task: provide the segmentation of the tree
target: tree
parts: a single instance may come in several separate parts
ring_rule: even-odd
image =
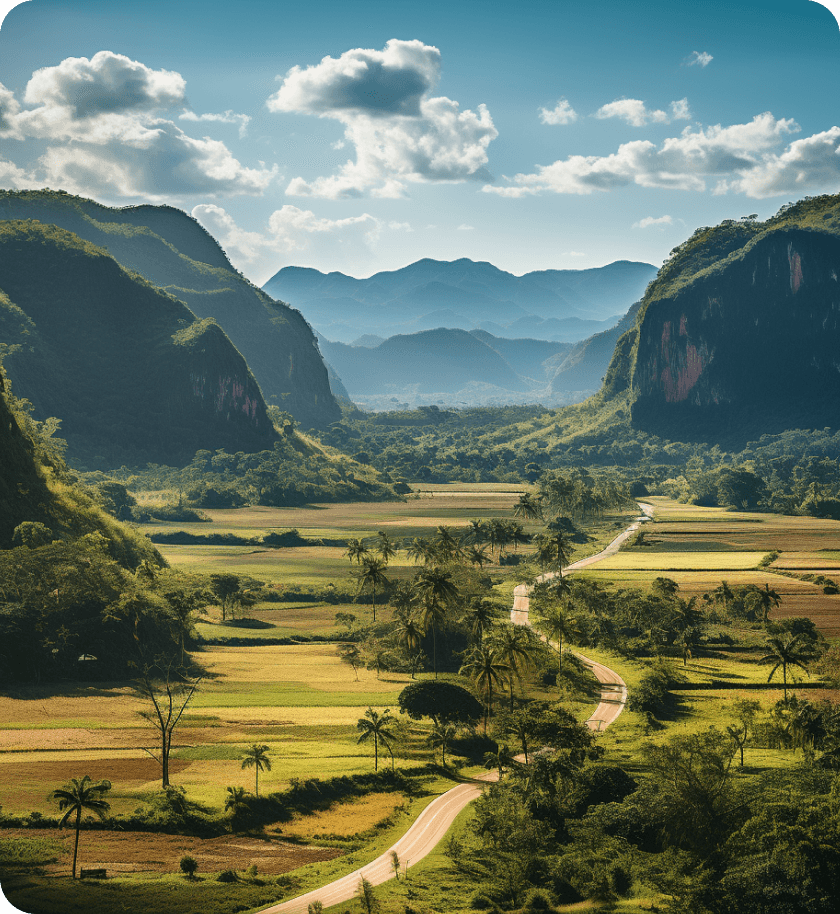
[[[532,520],[538,520],[543,518],[542,500],[526,492],[520,496],[519,500],[514,508],[514,516]]]
[[[340,646],[338,650],[339,656],[341,661],[350,665],[354,672],[356,681],[358,681],[358,669],[362,662],[361,652],[356,644],[352,643],[345,643]]]
[[[384,531],[378,531],[377,536],[377,541],[376,550],[380,556],[383,562],[387,565],[391,558],[397,555],[397,550],[393,545],[387,535]]]
[[[369,554],[369,551],[360,539],[356,538],[352,538],[347,541],[347,548],[345,554],[351,561],[360,564],[363,558]]]
[[[360,901],[364,908],[366,914],[372,914],[379,909],[379,903],[374,894],[374,888],[371,882],[361,875],[358,886],[356,896]]]
[[[453,724],[444,722],[435,722],[429,735],[429,742],[433,749],[441,748],[442,755],[442,767],[446,767],[445,755],[449,745],[456,735],[456,729]]]
[[[744,767],[744,751],[754,719],[762,707],[758,701],[742,699],[737,699],[734,704],[734,710],[737,724],[727,726],[727,731],[740,753],[740,767]]]
[[[485,633],[491,628],[494,622],[498,620],[500,614],[498,606],[490,600],[475,598],[470,601],[461,620],[469,626],[472,637],[476,639],[479,644],[483,643]]]
[[[391,863],[391,867],[395,877],[398,882],[400,877],[400,872],[401,862],[399,858],[398,854],[396,850],[390,850]]]
[[[515,760],[508,745],[497,744],[495,750],[487,751],[484,755],[484,764],[486,768],[497,768],[500,780],[502,779],[505,769],[511,766]]]
[[[497,651],[500,657],[509,666],[510,708],[513,712],[514,700],[514,680],[517,676],[521,678],[521,674],[524,669],[532,665],[533,636],[530,629],[523,626],[507,623],[496,628],[492,633],[491,642]]]
[[[386,747],[391,755],[393,769],[394,759],[391,742],[395,737],[392,727],[396,723],[387,708],[381,713],[369,706],[363,718],[358,719],[356,727],[361,732],[356,744],[366,741],[372,737],[374,742],[375,758],[375,771],[378,771],[378,751],[380,741]]]
[[[470,563],[482,569],[484,565],[492,563],[492,558],[487,555],[487,546],[480,546],[471,545],[465,554],[465,556]]]
[[[698,628],[688,628],[680,632],[675,642],[681,649],[684,665],[687,666],[687,660],[691,658],[694,652],[701,642],[702,634]]]
[[[431,626],[433,634],[433,666],[435,675],[437,679],[436,647],[437,627],[445,622],[447,610],[458,596],[458,589],[452,580],[452,573],[434,567],[424,569],[417,575],[414,581],[414,589],[422,608],[424,626],[427,630]]]
[[[467,656],[464,663],[459,672],[470,677],[478,689],[486,696],[484,720],[484,733],[487,734],[488,719],[492,709],[493,686],[498,685],[500,689],[512,672],[511,668],[502,658],[497,648],[487,645],[483,645],[474,648]]]
[[[769,613],[773,607],[778,607],[781,602],[781,598],[777,592],[769,588],[769,584],[765,583],[764,589],[758,589],[757,593],[762,612],[762,620],[765,624],[769,619]]]
[[[435,723],[444,722],[467,725],[472,725],[481,718],[483,711],[482,705],[468,690],[454,683],[443,681],[428,680],[409,684],[400,694],[398,698],[401,713],[406,713],[412,720],[419,720],[425,717],[431,718]]]
[[[534,625],[537,630],[546,636],[548,643],[557,650],[559,667],[562,669],[562,653],[564,641],[572,640],[578,633],[577,620],[570,609],[564,606],[555,604],[549,606],[543,614],[539,616]]]
[[[526,708],[522,708],[505,715],[497,725],[498,729],[505,734],[516,738],[522,749],[526,766],[528,762],[528,751],[534,731],[534,723],[533,718]]]
[[[160,745],[159,756],[147,748],[143,750],[161,765],[162,788],[166,788],[170,785],[169,776],[169,762],[173,735],[189,703],[203,678],[203,675],[191,680],[180,671],[176,671],[171,662],[160,661],[152,666],[144,665],[141,669],[136,690],[153,705],[151,710],[139,712],[141,717],[151,724],[157,732]]]
[[[784,688],[784,698],[787,702],[787,673],[789,667],[797,667],[807,673],[807,662],[813,659],[813,650],[811,646],[803,643],[801,636],[787,634],[780,637],[770,637],[765,643],[769,652],[759,661],[763,663],[774,663],[766,681],[770,682],[777,670],[781,668],[782,672]]]
[[[451,561],[461,555],[461,546],[454,534],[451,527],[440,525],[437,529],[433,542],[436,553],[446,562]]]
[[[83,814],[93,814],[102,820],[110,809],[110,804],[102,798],[111,788],[111,781],[103,780],[98,783],[93,783],[88,775],[80,779],[73,778],[62,787],[53,791],[51,799],[59,801],[59,810],[64,813],[59,822],[59,827],[63,827],[71,817],[75,815],[75,837],[72,870],[72,879],[76,877],[80,824]]]
[[[238,787],[228,786],[226,789],[226,795],[224,807],[224,811],[230,815],[231,821],[231,831],[236,820],[248,809],[247,792],[244,787]]]
[[[729,605],[735,597],[733,592],[726,581],[722,581],[720,585],[716,589],[712,591],[711,595],[715,603],[721,603],[723,606],[724,615],[728,614]]]
[[[229,607],[237,602],[237,596],[240,590],[241,581],[238,575],[230,573],[215,573],[210,575],[210,579],[211,589],[217,599],[222,610],[222,621],[226,620],[227,611]]]
[[[271,763],[267,753],[270,748],[266,745],[253,744],[250,748],[246,750],[242,760],[241,769],[254,767],[255,771],[255,796],[259,798],[259,772],[263,770],[271,772]]]
[[[384,572],[385,564],[380,560],[366,556],[361,559],[361,569],[356,573],[359,580],[359,587],[360,591],[367,585],[371,586],[373,613],[373,621],[376,622],[376,605],[375,598],[377,586],[381,587],[385,587],[390,583]]]
[[[191,880],[195,880],[195,875],[198,869],[198,862],[190,855],[185,855],[180,858],[179,866],[180,870]]]
[[[195,616],[205,612],[207,600],[202,592],[196,592],[190,593],[182,589],[165,591],[163,595],[169,605],[175,629],[175,635],[179,645],[181,658],[180,662],[183,667],[185,663],[185,641],[192,635],[194,626]]]
[[[397,624],[394,631],[399,644],[403,647],[406,652],[410,654],[417,651],[420,646],[424,633],[424,629],[420,620],[414,613],[407,613],[397,617]]]

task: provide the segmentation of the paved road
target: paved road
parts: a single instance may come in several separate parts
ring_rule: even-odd
[[[260,914],[308,914],[308,905],[318,899],[326,908],[354,898],[362,875],[374,886],[394,877],[391,852],[396,851],[403,866],[412,866],[426,856],[444,837],[459,813],[482,793],[482,784],[498,780],[498,772],[492,771],[475,779],[472,783],[459,784],[431,802],[399,840],[388,850],[373,861],[325,886],[298,897],[267,908]],[[601,686],[600,701],[587,723],[593,730],[603,730],[613,722],[622,711],[627,695],[627,688],[619,675],[602,664],[579,655],[592,669]],[[566,573],[585,567],[616,553],[625,540],[654,513],[651,506],[640,504],[644,514],[598,554],[581,560],[567,567]],[[530,624],[528,617],[528,585],[516,587],[511,619],[515,624]]]

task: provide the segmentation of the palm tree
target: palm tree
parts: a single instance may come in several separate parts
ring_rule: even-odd
[[[769,683],[778,669],[782,669],[784,689],[784,700],[787,701],[787,671],[790,666],[798,667],[807,673],[806,663],[813,658],[813,652],[809,645],[803,643],[800,635],[793,635],[789,633],[781,637],[777,636],[767,639],[766,644],[768,652],[759,662],[764,663],[774,663],[767,680]]]
[[[245,788],[240,786],[238,787],[229,786],[226,788],[227,794],[225,800],[224,811],[231,814],[231,832],[233,829],[235,820],[248,808],[247,797],[247,792]]]
[[[531,493],[523,493],[520,498],[514,509],[514,516],[532,520],[542,519],[543,515],[542,505],[542,501],[539,497],[535,498]]]
[[[102,798],[111,788],[111,781],[105,780],[94,784],[86,774],[82,779],[73,778],[61,788],[53,791],[50,798],[59,802],[59,810],[65,812],[59,821],[59,827],[63,827],[71,817],[75,814],[75,837],[72,870],[72,879],[76,877],[80,824],[83,813],[92,813],[102,819],[110,809],[110,804]]]
[[[692,658],[694,650],[701,644],[701,632],[696,628],[685,628],[679,635],[675,643],[681,647],[684,664],[685,668],[687,665],[687,659]]]
[[[414,579],[414,588],[422,608],[424,625],[427,631],[431,625],[433,636],[433,665],[436,679],[437,677],[436,652],[436,635],[437,627],[445,621],[447,608],[455,601],[459,592],[457,587],[451,579],[451,573],[435,567],[422,570]]]
[[[361,732],[356,744],[364,742],[373,736],[375,753],[375,771],[378,771],[378,749],[380,741],[385,745],[391,755],[393,769],[394,765],[394,758],[390,742],[396,737],[391,728],[395,722],[387,708],[381,713],[368,706],[363,718],[358,719],[356,727]]]
[[[391,542],[385,531],[378,531],[377,536],[377,543],[376,550],[380,556],[383,562],[387,565],[391,558],[397,555],[397,550]]]
[[[446,561],[450,561],[457,557],[461,554],[461,546],[457,539],[454,535],[451,527],[441,525],[437,527],[437,531],[433,541],[436,552]]]
[[[528,748],[531,738],[533,730],[533,720],[527,712],[527,709],[521,709],[517,712],[513,712],[505,717],[503,727],[503,732],[508,735],[515,737],[518,741],[522,748],[526,765],[528,764]]]
[[[510,711],[514,709],[514,681],[516,677],[521,677],[522,670],[532,664],[531,648],[531,630],[523,626],[509,623],[499,627],[493,632],[491,642],[504,662],[509,666],[511,673],[509,677],[510,697]]]
[[[728,608],[729,604],[734,598],[734,594],[726,581],[722,581],[720,585],[716,589],[712,591],[712,596],[715,603],[722,603],[723,605],[724,615],[728,614]]]
[[[781,602],[781,598],[775,590],[771,590],[766,582],[763,590],[758,590],[758,596],[762,611],[762,622],[767,623],[769,617],[769,613],[773,607],[778,607]]]
[[[486,752],[484,756],[484,764],[486,768],[497,768],[499,773],[499,780],[503,776],[505,768],[509,768],[515,761],[508,745],[497,744],[496,750]]]
[[[253,744],[250,748],[246,750],[242,760],[241,769],[255,767],[255,795],[259,797],[259,787],[258,782],[259,772],[263,770],[271,772],[271,763],[267,753],[270,748],[266,745],[261,745]]]
[[[369,554],[369,551],[362,541],[357,538],[348,539],[345,555],[350,559],[351,563],[355,561],[358,565],[361,563],[363,557]]]
[[[492,558],[487,555],[487,546],[479,546],[471,545],[465,555],[467,559],[472,565],[476,565],[481,569],[486,564],[492,563]]]
[[[484,635],[498,618],[499,614],[498,608],[492,601],[478,598],[470,601],[464,615],[460,621],[469,624],[471,636],[481,644],[484,639]]]
[[[429,735],[429,741],[433,749],[441,748],[442,754],[442,767],[446,767],[445,755],[447,748],[456,735],[456,728],[453,724],[444,722],[435,722]]]
[[[421,537],[415,537],[412,541],[407,551],[408,557],[417,561],[421,561],[425,564],[429,564],[435,560],[435,549],[432,543],[428,539]]]
[[[405,651],[410,654],[416,651],[420,646],[425,630],[420,620],[415,614],[405,613],[398,616],[395,632],[398,641]]]
[[[468,543],[477,546],[487,543],[487,531],[484,521],[474,519],[469,522],[465,532],[462,536],[462,542]]]
[[[558,605],[549,608],[536,622],[533,626],[544,635],[552,646],[556,645],[559,665],[562,670],[562,651],[564,641],[570,640],[578,634],[577,621],[568,608]]]
[[[459,672],[471,678],[476,687],[486,696],[484,722],[484,732],[486,736],[489,716],[491,712],[494,684],[501,689],[504,683],[512,673],[511,667],[502,659],[497,649],[488,645],[473,648],[467,656]]]
[[[389,584],[389,580],[384,573],[385,565],[381,560],[366,556],[361,559],[361,567],[359,571],[355,573],[359,580],[359,590],[361,591],[367,583],[371,586],[372,595],[373,617],[373,622],[376,623],[376,610],[375,595],[377,586],[385,587]]]
[[[525,532],[522,525],[514,522],[510,524],[511,541],[513,544],[515,553],[517,550],[519,545],[527,545],[531,540],[531,536]]]

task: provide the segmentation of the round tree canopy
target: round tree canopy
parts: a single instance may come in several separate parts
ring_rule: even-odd
[[[447,681],[428,680],[412,683],[403,690],[398,699],[401,712],[416,720],[426,717],[432,718],[436,723],[445,722],[467,724],[477,722],[483,713],[483,709],[480,703],[467,689]]]

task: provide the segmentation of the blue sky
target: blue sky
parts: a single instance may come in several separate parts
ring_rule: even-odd
[[[323,0],[317,3],[79,0],[28,0],[9,13],[0,31],[0,187],[61,187],[113,205],[163,201],[190,211],[220,240],[237,266],[259,284],[290,263],[362,276],[425,258],[487,260],[517,274],[535,269],[593,267],[622,258],[657,264],[698,226],[755,213],[764,218],[803,195],[840,191],[840,30],[828,9],[808,0],[732,3],[520,2],[515,10],[467,0],[415,3]]]

